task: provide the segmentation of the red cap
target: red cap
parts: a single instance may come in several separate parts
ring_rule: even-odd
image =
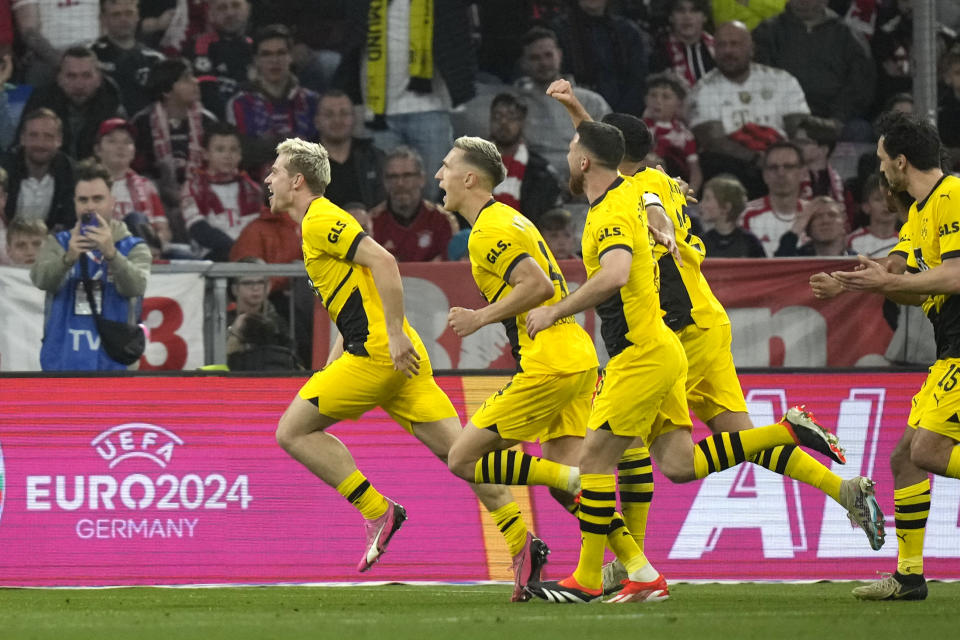
[[[98,129],[96,140],[98,142],[105,136],[119,128],[121,128],[128,132],[132,138],[136,139],[135,131],[132,125],[122,118],[117,117],[108,119],[102,122]]]

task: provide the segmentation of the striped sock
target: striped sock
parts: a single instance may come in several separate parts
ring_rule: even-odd
[[[523,550],[526,540],[528,530],[517,502],[511,502],[489,513],[504,537],[510,552],[511,556],[515,556]]]
[[[930,508],[930,480],[926,479],[919,483],[894,491],[896,533],[898,541],[898,573],[923,575],[923,549],[926,523]]]
[[[475,466],[475,483],[516,485],[543,485],[570,492],[571,477],[574,473],[574,468],[542,458],[534,457],[520,451],[508,450],[497,450],[486,454],[479,459]]]
[[[388,505],[386,500],[371,484],[359,470],[355,470],[336,487],[337,492],[349,501],[352,505],[358,509],[364,518],[370,520],[378,518],[386,512]]]
[[[602,566],[606,539],[615,510],[616,500],[616,482],[613,474],[583,474],[581,478],[582,491],[580,498],[579,520],[581,535],[581,547],[579,561],[573,577],[579,584],[588,589],[600,589],[602,585]]]
[[[842,480],[825,466],[796,445],[785,445],[762,451],[753,456],[751,462],[780,474],[818,488],[836,501],[839,501],[839,493]]]
[[[698,442],[694,448],[694,465],[696,477],[703,478],[712,473],[721,471],[740,463],[759,452],[780,445],[794,444],[793,436],[787,427],[779,423],[763,427],[759,427],[738,432],[716,434]]]
[[[630,448],[624,452],[618,465],[618,485],[624,523],[641,551],[644,547],[646,525],[654,490],[654,482],[651,461],[647,447]]]

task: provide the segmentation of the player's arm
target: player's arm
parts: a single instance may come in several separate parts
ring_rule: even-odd
[[[676,228],[671,218],[667,214],[663,206],[657,202],[650,202],[645,205],[645,209],[648,219],[648,225],[655,241],[659,244],[663,245],[674,257],[678,264],[682,265],[682,260],[676,240]],[[651,194],[645,194],[645,197]]]
[[[568,80],[560,79],[552,82],[546,90],[546,94],[555,99],[563,105],[571,118],[574,128],[578,127],[581,122],[586,121],[592,121],[592,118],[574,94],[572,86]]]
[[[420,356],[416,351],[410,339],[403,331],[404,312],[402,283],[396,260],[389,252],[368,236],[364,235],[357,246],[352,261],[369,269],[382,303],[389,344],[390,354],[396,370],[403,371],[409,378],[418,373]]]
[[[884,295],[891,300],[899,304],[920,305],[928,296],[945,294],[950,295],[960,294],[960,256],[949,258],[939,265],[930,269],[916,273],[893,274],[877,262],[863,256],[858,257],[863,268],[850,272],[835,272],[831,275],[839,280],[845,289],[876,292]]]
[[[553,297],[555,291],[553,282],[532,257],[528,256],[521,259],[511,270],[508,281],[512,289],[508,294],[489,305],[478,310],[467,309],[460,307],[452,307],[448,315],[448,323],[458,336],[464,337],[473,333],[484,326],[522,314],[538,306]]]
[[[810,277],[809,283],[814,296],[819,299],[831,299],[845,292],[842,283],[831,275],[824,272],[819,272]],[[906,259],[901,255],[897,253],[892,253],[884,258],[879,258],[876,262],[882,266],[889,272],[895,274],[903,274],[906,270]]]
[[[573,315],[586,309],[594,307],[608,299],[628,283],[633,257],[632,250],[626,245],[617,245],[616,248],[610,248],[600,257],[600,269],[579,288],[555,304],[536,308],[528,312],[526,319],[527,334],[532,338],[540,331],[553,325],[558,319]]]

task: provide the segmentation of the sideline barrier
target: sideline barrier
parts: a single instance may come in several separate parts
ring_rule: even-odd
[[[388,555],[367,574],[354,571],[364,544],[357,512],[277,447],[273,434],[276,421],[304,379],[296,377],[174,377],[2,378],[0,393],[0,586],[44,586],[302,582],[359,580],[510,580],[506,547],[469,489],[380,410],[331,430],[346,443],[373,484],[406,507],[411,518],[392,541]],[[921,373],[819,373],[811,374],[748,374],[741,377],[755,423],[772,423],[791,404],[806,402],[824,424],[835,427],[847,451],[848,465],[832,465],[841,476],[873,475],[887,520],[887,544],[880,553],[871,551],[862,532],[850,526],[842,509],[816,490],[748,464],[688,485],[672,485],[658,474],[646,548],[651,561],[670,579],[777,580],[866,579],[894,568],[897,543],[893,524],[892,483],[887,460],[904,427],[912,395],[925,376]],[[926,574],[931,579],[960,579],[960,482],[936,477],[926,540]],[[545,575],[560,578],[574,568],[580,543],[576,521],[552,501],[545,489],[515,489],[528,523],[553,549]],[[440,377],[462,419],[506,379],[499,377]],[[707,429],[699,425],[694,438],[704,438]]]

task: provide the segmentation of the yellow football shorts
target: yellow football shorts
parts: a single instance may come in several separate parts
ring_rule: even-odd
[[[695,325],[689,325],[678,332],[688,363],[686,394],[689,407],[698,418],[705,423],[723,412],[747,412],[744,396],[735,368],[731,350],[732,335],[730,325],[726,324],[706,329],[699,328]]]
[[[355,420],[371,409],[380,406],[407,431],[412,433],[412,423],[426,423],[457,416],[457,412],[446,394],[439,387],[433,377],[429,359],[421,354],[419,374],[409,379],[401,372],[395,371],[392,364],[371,361],[370,358],[345,353],[331,364],[313,375],[298,392],[300,397],[316,404],[320,414],[339,420]]]
[[[631,346],[609,360],[596,393],[588,424],[589,429],[607,429],[616,435],[642,438],[648,446],[661,434],[680,428],[692,429],[685,392],[687,363],[680,340],[670,333],[671,340]]]
[[[487,398],[471,419],[471,423],[481,429],[494,427],[502,439],[532,442],[538,440],[542,443],[563,436],[584,437],[592,399],[598,378],[597,369],[592,368],[585,371],[562,375],[546,374],[517,373],[501,390]]]
[[[929,369],[929,373],[920,390],[913,398],[908,424],[915,429],[919,427],[948,437],[960,442],[960,423],[956,422],[960,416],[960,391],[957,387],[960,382],[960,358],[949,358],[936,361]]]

